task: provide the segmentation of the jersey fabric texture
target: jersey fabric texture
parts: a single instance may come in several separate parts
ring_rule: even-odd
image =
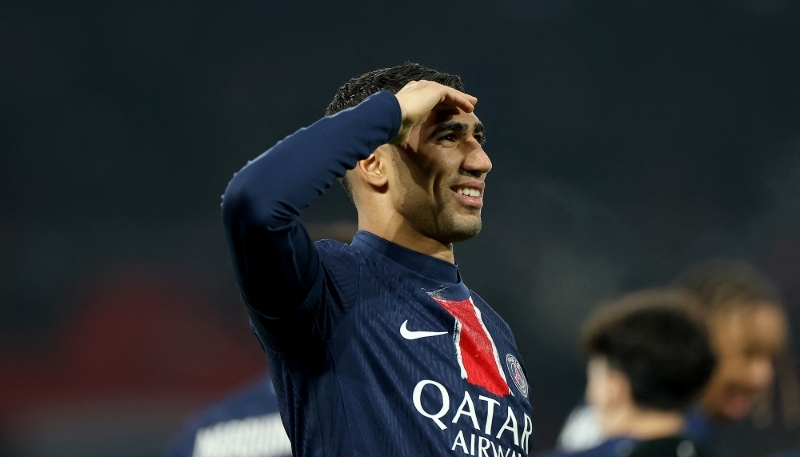
[[[348,169],[396,136],[401,122],[400,107],[393,94],[383,91],[369,97],[358,106],[327,117],[281,141],[234,176],[223,198],[223,217],[241,297],[250,311],[251,325],[266,352],[283,419],[295,456],[526,456],[534,438],[526,373],[508,325],[476,294],[466,287],[455,265],[396,245],[361,230],[350,244],[327,240],[313,243],[297,216]]]
[[[276,395],[269,377],[265,376],[242,388],[196,415],[174,440],[168,453],[168,457],[291,457],[291,446],[280,419]]]

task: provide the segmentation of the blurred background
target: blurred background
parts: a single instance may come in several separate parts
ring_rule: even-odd
[[[800,351],[800,6],[796,0],[639,1],[517,0],[388,3],[356,0],[279,2],[262,0],[101,2],[94,0],[63,2],[5,0],[0,9],[0,456],[158,456],[191,411],[257,375],[266,366],[263,354],[250,330],[232,278],[220,217],[220,197],[233,173],[281,138],[319,118],[338,87],[354,75],[408,60],[462,76],[469,92],[481,98],[476,112],[487,127],[487,150],[495,166],[488,179],[483,233],[455,248],[463,276],[512,326],[530,377],[537,451],[552,447],[563,420],[582,395],[585,374],[576,342],[579,324],[597,302],[640,287],[666,284],[692,262],[712,257],[746,260],[779,284],[786,300],[796,353]],[[800,444],[800,432],[774,423],[758,431],[746,421],[723,430],[724,451],[733,456],[758,455]],[[355,223],[355,209],[338,186],[310,209],[304,220],[322,229]]]

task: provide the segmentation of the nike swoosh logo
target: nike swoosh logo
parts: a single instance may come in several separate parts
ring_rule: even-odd
[[[400,330],[400,333],[402,337],[408,340],[413,340],[428,337],[443,335],[449,333],[446,331],[437,332],[425,331],[411,331],[406,328],[408,320],[407,320],[402,323]]]

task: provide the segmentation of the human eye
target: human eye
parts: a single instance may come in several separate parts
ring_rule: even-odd
[[[453,142],[457,141],[456,133],[452,132],[448,132],[443,134],[439,136],[439,141],[446,141]]]
[[[473,136],[480,145],[484,145],[486,142],[486,136],[483,134],[477,134]]]

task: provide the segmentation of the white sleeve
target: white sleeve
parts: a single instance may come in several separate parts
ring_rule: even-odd
[[[557,448],[562,451],[567,452],[576,452],[585,450],[596,446],[602,443],[606,439],[601,428],[599,418],[593,408],[587,405],[582,405],[575,408],[568,417],[562,429],[557,442]]]

